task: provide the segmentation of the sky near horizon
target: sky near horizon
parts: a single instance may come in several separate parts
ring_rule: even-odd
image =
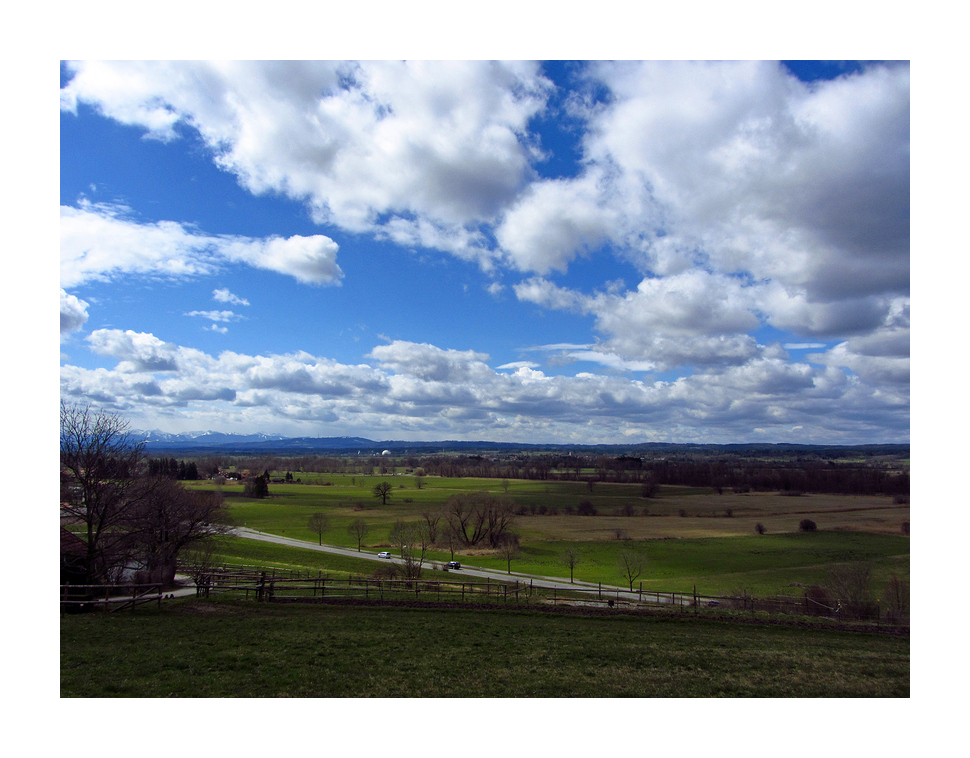
[[[123,413],[135,428],[411,440],[452,439],[572,443],[703,442],[885,443],[909,441],[910,72],[908,63],[656,62],[83,62],[61,63],[60,176],[61,398]]]

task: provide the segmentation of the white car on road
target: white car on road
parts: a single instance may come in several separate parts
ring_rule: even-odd
[[[390,552],[386,552],[382,552],[378,553],[378,557],[381,558],[388,559],[392,558]]]

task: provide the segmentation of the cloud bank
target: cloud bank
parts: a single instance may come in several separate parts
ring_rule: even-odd
[[[831,367],[788,362],[783,355],[765,354],[740,366],[665,382],[632,381],[625,377],[581,373],[572,377],[547,375],[528,364],[490,368],[488,355],[401,341],[372,348],[370,364],[348,365],[308,353],[256,356],[227,351],[216,356],[162,341],[150,334],[108,329],[95,331],[86,339],[93,350],[118,362],[113,368],[89,370],[69,366],[62,368],[62,395],[72,399],[95,398],[102,404],[137,419],[149,411],[163,416],[189,408],[193,424],[227,429],[284,428],[288,434],[315,434],[324,422],[330,433],[390,434],[405,431],[414,439],[451,438],[510,440],[534,439],[604,443],[632,433],[647,440],[702,440],[773,439],[798,426],[811,427],[819,441],[858,441],[869,430],[887,427],[905,433],[898,406],[907,403],[902,378],[874,363],[876,388],[837,369],[852,351],[848,345],[832,351]],[[805,439],[804,432],[792,433],[792,439]]]

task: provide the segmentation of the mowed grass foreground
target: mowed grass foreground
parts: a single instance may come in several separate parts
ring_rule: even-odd
[[[475,610],[309,605],[270,606],[225,599],[173,601],[163,608],[108,614],[63,616],[61,622],[61,697],[909,697],[909,638],[816,629],[633,615],[584,616],[523,610]]]

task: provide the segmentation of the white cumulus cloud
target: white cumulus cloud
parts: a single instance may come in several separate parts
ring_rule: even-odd
[[[519,196],[495,232],[514,267],[541,274],[563,269],[581,251],[607,242],[641,269],[657,276],[677,275],[696,265],[719,274],[740,274],[773,286],[761,309],[777,326],[808,335],[866,330],[886,316],[891,298],[909,293],[909,66],[874,66],[832,81],[805,84],[792,77],[780,64],[767,62],[624,62],[594,64],[585,76],[608,90],[610,99],[584,111],[583,170],[576,178],[538,180]]]
[[[144,223],[134,220],[129,209],[123,206],[84,203],[80,208],[61,206],[61,285],[70,287],[90,281],[105,281],[121,275],[132,274],[181,278],[213,274],[230,263],[241,263],[291,276],[306,284],[337,284],[344,274],[336,263],[337,243],[322,235],[259,239],[237,236],[216,236],[204,234],[182,224],[171,221]]]
[[[249,306],[250,302],[246,299],[238,296],[230,292],[231,291],[227,288],[213,290],[213,298],[218,302],[222,302],[236,305]]]
[[[232,311],[190,311],[184,315],[192,317],[198,316],[216,322],[229,322],[238,320],[242,317]]]
[[[529,120],[542,109],[551,86],[534,63],[472,61],[458,62],[103,62],[69,62],[72,78],[62,91],[62,109],[71,110],[83,101],[122,123],[143,127],[154,139],[175,140],[179,122],[192,126],[216,153],[218,165],[236,175],[241,185],[257,195],[275,191],[307,203],[315,218],[354,231],[379,231],[398,239],[403,235],[459,252],[462,246],[475,243],[474,227],[500,214],[532,177],[531,160],[537,153],[527,132]]]
[[[60,335],[81,329],[88,319],[88,314],[87,309],[89,305],[87,302],[67,293],[64,289],[60,289]]]

